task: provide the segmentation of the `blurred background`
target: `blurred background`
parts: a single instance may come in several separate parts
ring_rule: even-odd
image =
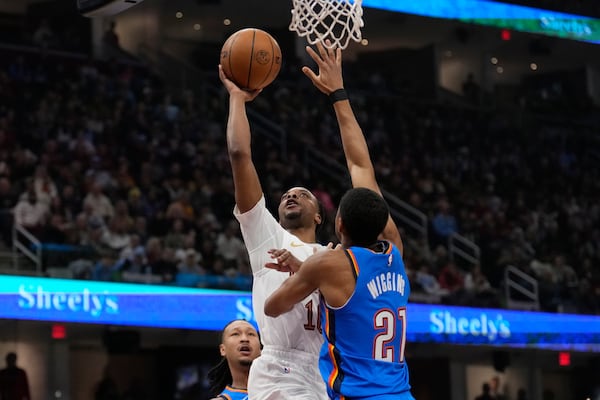
[[[208,399],[206,372],[218,359],[219,330],[229,319],[252,316],[248,301],[252,277],[238,225],[232,214],[234,197],[225,143],[227,97],[216,74],[222,44],[231,33],[249,26],[269,31],[282,47],[283,65],[279,77],[249,106],[255,158],[269,207],[275,212],[281,192],[291,185],[306,185],[322,200],[331,223],[339,198],[350,185],[333,112],[325,95],[321,96],[299,69],[311,64],[304,53],[305,42],[289,30],[291,2],[268,0],[148,0],[116,16],[90,19],[80,16],[75,1],[0,0],[0,297],[0,355],[15,352],[28,375],[33,399]],[[482,393],[482,384],[490,383],[498,400],[599,400],[600,388],[600,6],[593,1],[531,0],[462,2],[365,0],[363,40],[344,51],[345,84],[369,145],[380,183],[404,236],[406,266],[411,282],[415,327],[406,349],[416,399],[473,400]],[[127,312],[127,296],[134,292],[149,300],[146,308]],[[489,319],[510,328],[507,335],[482,333]],[[172,323],[164,321],[179,307],[191,307],[190,316]],[[114,387],[113,398],[94,395],[102,384]],[[321,232],[321,242],[335,240],[331,224]],[[162,304],[165,292],[179,300]]]

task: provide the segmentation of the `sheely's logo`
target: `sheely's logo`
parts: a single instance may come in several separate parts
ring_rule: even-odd
[[[19,285],[19,295],[18,304],[20,308],[25,309],[82,312],[88,313],[94,317],[99,317],[102,313],[113,314],[117,314],[119,311],[118,298],[105,291],[104,293],[91,293],[86,287],[80,292],[72,292],[70,293],[45,291],[42,285],[32,286]]]
[[[253,310],[251,298],[247,298],[238,298],[236,301],[236,311],[237,309],[236,318],[241,319],[248,321],[253,321]]]
[[[489,341],[493,341],[498,337],[507,338],[511,336],[510,323],[499,314],[494,318],[489,318],[487,314],[483,313],[477,318],[454,317],[451,312],[446,311],[440,312],[430,312],[430,328],[431,332],[439,334],[459,334],[463,336],[471,335],[487,337]]]

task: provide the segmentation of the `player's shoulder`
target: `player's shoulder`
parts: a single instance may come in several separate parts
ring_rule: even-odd
[[[347,260],[347,255],[346,250],[342,248],[338,248],[334,249],[324,248],[323,250],[315,252],[311,258],[314,263],[318,263],[320,266],[327,267],[335,268],[341,262]]]

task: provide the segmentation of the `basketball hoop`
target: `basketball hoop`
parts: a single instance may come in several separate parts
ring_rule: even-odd
[[[293,0],[292,19],[289,27],[290,31],[295,31],[300,37],[306,37],[310,44],[321,42],[325,43],[326,38],[332,43],[327,47],[339,47],[344,49],[348,46],[350,39],[360,43],[362,38],[361,29],[364,25],[362,17],[363,12],[362,5],[362,0]]]

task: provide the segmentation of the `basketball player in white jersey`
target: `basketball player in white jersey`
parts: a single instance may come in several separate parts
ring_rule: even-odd
[[[251,366],[248,385],[249,400],[260,400],[290,399],[299,400],[319,400],[328,398],[318,364],[320,349],[323,342],[319,317],[319,296],[316,291],[295,306],[290,312],[277,318],[266,317],[264,313],[264,301],[289,277],[288,273],[265,268],[265,264],[273,262],[269,250],[286,248],[301,262],[323,246],[316,243],[316,228],[322,221],[318,201],[308,189],[301,187],[293,187],[283,194],[278,208],[279,222],[267,210],[261,184],[251,156],[251,134],[245,103],[254,100],[260,91],[243,91],[227,78],[219,65],[219,76],[229,94],[229,114],[227,124],[227,143],[234,183],[236,204],[234,213],[240,224],[242,233],[249,255],[254,278],[252,294],[254,314],[258,324],[263,346],[262,354]],[[344,98],[341,58],[329,57],[320,43],[317,47],[325,62],[318,62],[318,75],[307,67],[302,70],[322,92],[331,94],[332,101],[336,102]],[[334,107],[341,129],[353,129],[354,116],[343,112],[338,115],[338,108]],[[313,49],[307,48],[309,54],[314,53]]]

